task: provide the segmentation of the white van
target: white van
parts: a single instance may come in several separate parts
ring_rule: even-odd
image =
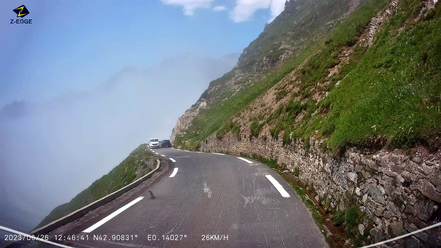
[[[159,139],[155,138],[150,138],[149,141],[149,145],[150,149],[158,148],[160,147],[159,144]]]

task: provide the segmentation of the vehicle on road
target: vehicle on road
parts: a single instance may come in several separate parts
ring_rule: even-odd
[[[151,138],[150,137],[149,142],[148,144],[150,149],[159,148],[160,148],[159,141],[159,139],[155,138]]]
[[[162,140],[161,142],[160,140],[159,146],[160,144],[160,148],[167,148],[171,147],[171,144],[169,140]]]

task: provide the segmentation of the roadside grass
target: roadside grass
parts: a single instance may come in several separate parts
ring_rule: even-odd
[[[287,178],[280,168],[285,167],[279,165],[276,160],[272,159],[268,159],[262,156],[254,154],[250,156],[246,154],[239,154],[243,157],[249,157],[262,163],[273,169],[280,175],[288,182],[290,182],[290,184],[296,192],[297,194],[302,200],[310,211],[316,223],[323,234],[326,236],[327,230],[324,225],[322,216],[318,210],[317,206],[313,202],[306,193],[305,190],[298,185]],[[296,176],[298,176],[300,172],[298,170]]]
[[[37,227],[43,226],[57,219],[62,217],[87,205],[131,183],[136,177],[136,172],[139,166],[145,168],[145,162],[156,156],[146,148],[146,144],[143,144],[131,152],[129,156],[107,174],[94,182],[87,188],[77,195],[69,202],[58,206],[51,211],[49,215],[45,217]],[[146,173],[152,170],[148,169]]]
[[[220,139],[227,133],[231,131],[239,141],[240,139],[240,126],[232,121],[230,121],[219,130],[216,134],[218,139]]]

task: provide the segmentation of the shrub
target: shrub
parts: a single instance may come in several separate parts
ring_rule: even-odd
[[[254,121],[251,125],[251,133],[250,140],[253,137],[258,137],[261,129],[262,128],[264,124],[258,124],[258,122]]]
[[[343,220],[344,213],[339,211],[340,212],[338,212],[333,216],[333,220],[332,220],[334,225],[336,226],[340,226],[343,222],[344,218]]]
[[[403,205],[404,204],[402,200],[397,196],[394,201],[394,204],[399,208],[401,208]]]
[[[355,226],[357,223],[358,216],[358,212],[356,208],[357,207],[352,206],[346,211],[345,216],[345,223],[349,226]]]
[[[283,90],[279,91],[276,96],[276,101],[278,101],[285,97],[288,93],[284,88]]]

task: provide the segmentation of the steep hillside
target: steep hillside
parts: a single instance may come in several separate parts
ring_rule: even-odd
[[[171,138],[174,146],[211,152],[222,152],[251,157],[271,165],[289,178],[293,177],[316,202],[316,206],[332,216],[329,225],[343,225],[346,235],[334,232],[335,236],[351,239],[357,246],[383,240],[434,224],[441,216],[441,152],[440,147],[441,115],[441,6],[437,1],[403,0],[367,0],[358,2],[316,1],[317,6],[308,1],[290,1],[283,12],[242,54],[236,67],[220,79],[213,81],[197,102],[178,121]],[[439,247],[441,242],[438,228],[418,236],[400,240],[395,245]],[[341,10],[324,14],[322,10],[333,6]],[[303,26],[308,26],[308,33],[302,34]],[[290,36],[291,30],[297,30],[297,36]],[[318,13],[313,19],[306,18],[312,13]],[[274,48],[282,44],[287,50]],[[307,196],[304,201],[312,202]]]
[[[354,0],[348,0],[338,1],[334,0],[306,1],[290,1],[286,3],[285,11],[280,14],[271,24],[267,25],[261,35],[247,47],[241,55],[235,68],[224,76],[211,82],[207,90],[202,94],[200,98],[179,120],[172,134],[171,141],[180,145],[184,142],[185,146],[195,148],[198,143],[219,129],[221,125],[226,123],[232,116],[247,106],[255,99],[273,86],[300,64],[320,47],[326,35],[336,27],[340,27],[342,35],[339,39],[349,40],[369,22],[370,18],[377,11],[386,6],[386,1],[377,1],[373,4],[367,0],[358,1]],[[363,11],[358,11],[356,15],[350,15],[358,6],[364,6]],[[352,16],[353,21],[342,23],[348,16]],[[327,57],[326,62],[331,64],[331,59]]]
[[[37,227],[43,226],[76,210],[81,208],[127,185],[151,171],[156,165],[156,159],[160,158],[148,150],[146,144],[143,144],[130,153],[130,155],[110,172],[94,182],[93,184],[73,198],[70,202],[58,206],[51,211],[49,215],[45,217]]]
[[[236,118],[241,120],[241,132],[257,136],[261,129],[268,129],[274,138],[282,137],[286,143],[296,138],[320,137],[327,139],[326,143],[333,152],[350,145],[367,147],[388,145],[392,147],[412,147],[418,144],[430,145],[440,130],[439,80],[440,60],[439,52],[440,46],[438,8],[434,9],[434,3],[408,0],[392,1],[390,5],[384,0],[362,1],[353,14],[347,14],[352,2],[319,1],[313,6],[310,1],[292,1],[287,3],[286,9],[242,54],[235,69],[221,78],[211,82],[210,86],[178,122],[172,135],[172,141],[178,145],[194,149],[202,141],[215,132],[225,133],[232,125],[233,115],[240,113]],[[250,111],[250,103],[266,92],[266,96],[258,111]],[[347,10],[333,12],[334,8],[342,10],[345,5]],[[289,35],[292,29],[297,31],[294,36]],[[308,19],[314,11],[317,15]],[[389,8],[379,15],[385,7]],[[329,28],[331,22],[335,28]],[[307,29],[306,34],[300,31]]]

